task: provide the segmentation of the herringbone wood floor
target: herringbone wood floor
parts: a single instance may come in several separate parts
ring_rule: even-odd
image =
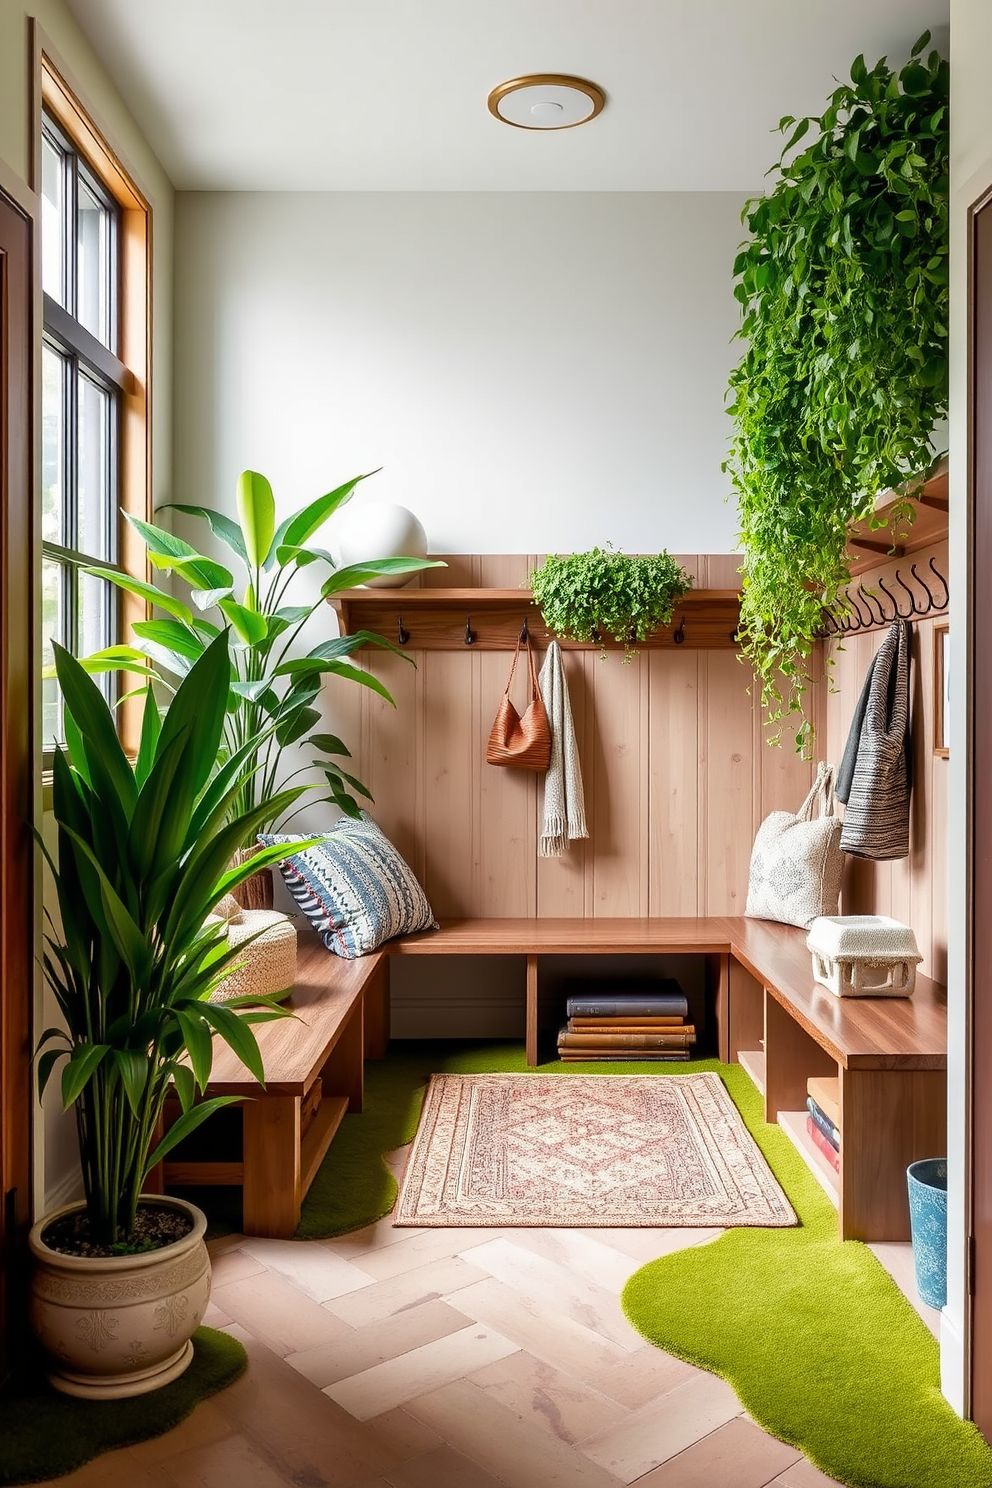
[[[250,1368],[239,1382],[201,1405],[185,1423],[163,1437],[107,1455],[59,1481],[63,1488],[613,1488],[632,1483],[647,1488],[822,1488],[832,1482],[794,1450],[768,1436],[744,1414],[734,1392],[722,1380],[674,1359],[644,1342],[624,1319],[617,1297],[626,1279],[642,1262],[684,1245],[704,1243],[716,1230],[395,1230],[387,1219],[359,1233],[326,1242],[285,1242],[236,1237],[213,1243],[214,1293],[206,1322],[226,1329],[246,1343]],[[908,1288],[907,1247],[878,1247],[884,1262]]]

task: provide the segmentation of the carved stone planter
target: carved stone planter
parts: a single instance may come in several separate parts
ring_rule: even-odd
[[[42,1233],[57,1218],[84,1206],[75,1203],[46,1216],[34,1226],[28,1239],[34,1262],[30,1302],[31,1322],[52,1366],[48,1378],[59,1391],[84,1398],[109,1400],[147,1393],[183,1374],[193,1356],[191,1337],[203,1316],[210,1294],[210,1263],[204,1240],[206,1218],[198,1208],[178,1198],[150,1196],[145,1202],[186,1212],[193,1220],[193,1229],[181,1239],[159,1249],[133,1255],[106,1257],[78,1257],[54,1252],[41,1240]]]

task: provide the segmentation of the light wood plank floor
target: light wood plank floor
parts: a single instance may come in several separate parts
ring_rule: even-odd
[[[164,1437],[106,1455],[58,1482],[65,1488],[616,1488],[633,1482],[643,1488],[827,1488],[833,1481],[749,1420],[727,1384],[646,1344],[624,1319],[617,1297],[628,1276],[649,1258],[715,1237],[716,1230],[395,1230],[388,1220],[339,1240],[297,1243],[233,1237],[211,1244],[215,1283],[207,1322],[240,1337],[250,1354],[247,1374]],[[887,1246],[879,1256],[909,1294],[908,1247]],[[397,1151],[389,1160],[400,1170],[405,1153]]]

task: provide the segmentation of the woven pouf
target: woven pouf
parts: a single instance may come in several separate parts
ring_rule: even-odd
[[[224,1002],[236,997],[278,998],[290,995],[295,985],[297,968],[297,932],[290,918],[276,910],[245,910],[227,896],[215,908],[214,915],[226,920],[229,947],[241,950],[239,962],[211,995],[211,1002]]]

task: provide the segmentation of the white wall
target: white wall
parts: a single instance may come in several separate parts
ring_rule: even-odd
[[[952,194],[951,257],[950,537],[953,608],[951,674],[965,678],[971,649],[971,617],[968,606],[970,551],[968,524],[968,357],[967,215],[969,206],[992,184],[992,93],[987,82],[992,59],[992,9],[987,0],[951,0],[951,190]],[[966,836],[968,806],[966,717],[964,706],[952,713],[949,831],[948,1149],[949,1163],[948,1246],[948,1302],[942,1317],[941,1356],[943,1391],[959,1411],[967,1410],[969,1301],[966,1285],[965,1262],[970,1221],[967,1208],[968,1134],[970,1087],[968,988],[969,983]]]
[[[731,427],[723,408],[728,372],[738,356],[731,270],[741,233],[741,197],[723,193],[467,193],[178,194],[177,201],[175,500],[232,503],[235,477],[246,466],[270,475],[281,503],[294,506],[358,471],[385,466],[360,499],[402,502],[422,516],[434,552],[572,551],[611,540],[621,550],[733,551],[737,521],[720,468]]]

